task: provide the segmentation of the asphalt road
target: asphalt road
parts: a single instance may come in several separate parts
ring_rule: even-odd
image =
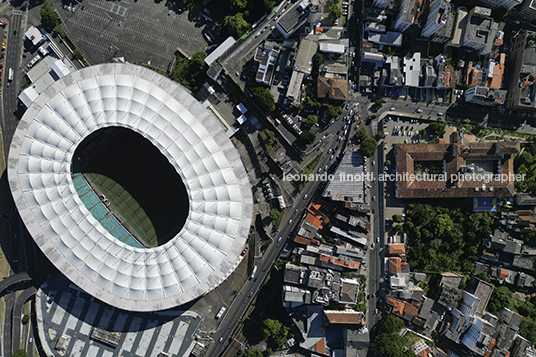
[[[22,322],[21,324],[22,313],[22,309],[26,301],[30,298],[36,293],[37,289],[32,286],[25,290],[19,295],[13,308],[13,322],[12,329],[13,327],[12,344],[12,351],[15,351],[21,348],[21,330]]]
[[[282,7],[278,13],[268,17],[258,25],[253,33],[237,48],[224,59],[220,57],[220,62],[230,76],[231,75],[236,72],[241,72],[244,58],[249,54],[267,38],[271,32],[271,27],[277,22],[273,19],[289,11],[294,11],[301,4],[297,2],[290,5],[285,5],[289,8]],[[267,31],[262,32],[263,28]]]
[[[5,157],[7,158],[12,137],[18,124],[18,120],[14,113],[17,111],[17,107],[18,85],[22,72],[18,70],[19,62],[21,59],[21,50],[23,34],[21,26],[23,18],[23,12],[19,10],[15,10],[9,21],[8,28],[5,57],[2,85],[2,98],[3,112],[1,125],[2,129]],[[7,80],[9,68],[13,68],[14,74],[14,79],[12,83]]]

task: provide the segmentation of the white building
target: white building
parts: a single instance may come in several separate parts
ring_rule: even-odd
[[[404,57],[403,62],[403,69],[405,81],[405,86],[411,86],[415,87],[419,86],[419,80],[421,68],[421,52],[416,52],[410,57]]]
[[[242,258],[241,253],[249,235],[253,209],[251,189],[247,174],[237,151],[214,117],[181,86],[151,70],[131,64],[104,64],[85,68],[59,79],[38,97],[25,112],[14,134],[9,152],[8,171],[11,192],[23,222],[38,246],[59,271],[85,291],[111,306],[132,311],[153,311],[173,308],[204,295],[216,287],[232,273]],[[189,203],[188,216],[182,229],[165,244],[150,248],[136,248],[118,239],[99,222],[85,206],[74,185],[71,167],[75,151],[83,140],[96,131],[108,127],[120,127],[134,131],[149,140],[169,162],[188,190]]]

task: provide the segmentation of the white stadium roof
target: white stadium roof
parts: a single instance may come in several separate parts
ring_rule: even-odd
[[[204,295],[222,282],[235,268],[249,233],[253,207],[250,183],[238,153],[217,122],[188,92],[174,82],[146,68],[129,64],[105,64],[86,68],[63,77],[41,94],[25,113],[15,132],[9,153],[8,174],[10,187],[20,215],[36,243],[58,269],[81,288],[106,303],[131,311],[151,311],[172,308]],[[100,225],[80,200],[71,179],[71,160],[78,145],[95,130],[111,126],[124,127],[135,131],[153,143],[175,168],[185,184],[190,201],[190,207],[185,225],[177,235],[162,246],[144,249],[129,246],[114,237]]]

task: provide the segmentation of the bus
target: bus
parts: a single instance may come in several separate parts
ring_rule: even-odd
[[[253,279],[255,276],[257,270],[257,266],[255,265],[250,276],[250,279]]]
[[[219,311],[216,316],[216,319],[220,319],[223,315],[225,313],[226,309],[225,307],[222,307]]]
[[[9,68],[8,73],[8,79],[9,81],[13,81],[13,69],[11,68]]]

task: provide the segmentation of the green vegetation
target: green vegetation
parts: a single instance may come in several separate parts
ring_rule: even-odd
[[[418,131],[420,136],[422,137],[426,136],[426,129],[422,128],[424,129],[421,129]]]
[[[259,134],[261,138],[265,144],[268,150],[271,150],[273,146],[274,142],[275,133],[273,131],[266,129],[264,129],[260,131]]]
[[[251,348],[247,348],[247,349],[239,351],[239,355],[241,355],[247,357],[263,357],[263,355],[261,351],[260,350],[256,350]]]
[[[381,329],[382,333],[384,333],[391,334],[400,332],[405,326],[403,321],[401,318],[391,315],[387,315],[382,318],[381,323]]]
[[[328,16],[330,21],[334,22],[334,21],[342,16],[342,11],[340,7],[339,7],[337,3],[333,3],[329,8],[329,12]]]
[[[263,87],[255,87],[251,89],[251,91],[254,96],[260,103],[263,108],[268,111],[271,112],[276,109],[275,108],[275,101],[273,96],[269,90],[267,88]]]
[[[386,357],[414,357],[415,355],[412,349],[406,349],[407,342],[407,338],[401,336],[397,334],[391,333],[382,333],[376,337],[374,341],[377,348],[381,356]]]
[[[322,53],[318,52],[313,56],[313,70],[314,72],[318,71],[319,67],[324,63],[324,57]]]
[[[49,26],[52,28],[59,24],[59,20],[53,9],[50,7],[50,3],[51,2],[47,1],[45,3],[41,5],[40,13],[42,20],[43,23]]]
[[[273,224],[276,229],[279,229],[280,224],[283,216],[284,210],[274,209],[273,208],[270,212],[270,217],[272,218]]]
[[[237,38],[239,38],[250,28],[250,24],[244,19],[244,14],[240,12],[233,15],[226,16],[223,21],[223,26],[229,33],[231,35]]]
[[[28,314],[24,314],[22,318],[22,323],[24,324],[28,323],[29,319],[30,321],[30,316]]]
[[[511,309],[513,306],[513,299],[512,294],[509,289],[505,286],[501,286],[494,289],[490,298],[487,308],[488,311],[496,316],[499,316],[499,311],[503,308],[507,308]]]
[[[431,123],[428,127],[428,128],[432,134],[436,136],[440,136],[444,135],[447,124],[443,122],[439,122],[438,121]]]
[[[337,106],[329,104],[326,110],[326,114],[329,119],[337,117],[342,114],[343,110],[343,105]]]
[[[315,125],[318,121],[318,117],[315,115],[308,115],[306,118],[305,122],[306,124],[311,126]]]
[[[305,144],[309,145],[315,142],[316,137],[317,136],[308,130],[304,130],[300,135],[299,137]]]
[[[81,61],[83,60],[83,56],[80,50],[78,49],[74,49],[73,51],[73,55],[77,60]]]
[[[314,98],[309,96],[306,96],[304,100],[305,106],[305,107],[309,109],[316,110],[320,109],[322,106],[323,105]]]
[[[21,348],[17,350],[13,355],[13,357],[28,357],[28,354]]]
[[[368,138],[368,133],[366,128],[365,127],[361,127],[357,132],[355,136],[355,138],[359,141],[357,142],[361,142],[367,138]]]
[[[382,130],[378,132],[377,135],[377,139],[380,140],[378,139],[383,139],[385,136],[385,132]]]
[[[403,216],[396,214],[392,216],[392,218],[394,222],[399,223],[403,223],[404,219]]]
[[[376,109],[381,109],[383,107],[384,101],[383,99],[379,99],[375,101],[375,106],[378,108]]]
[[[287,337],[290,329],[277,320],[266,318],[261,324],[261,333],[262,337],[268,344],[271,349],[277,350],[286,343],[287,343],[288,339]]]
[[[204,61],[206,54],[204,51],[200,51],[193,54],[189,60],[178,55],[173,69],[169,77],[173,80],[181,84],[193,92],[196,92],[201,86],[204,81],[207,68],[206,64]]]
[[[410,203],[405,226],[407,228],[410,239],[410,244],[407,251],[408,261],[414,272],[434,272],[441,273],[450,271],[457,272],[467,275],[472,273],[478,248],[482,242],[483,237],[489,237],[492,233],[495,217],[492,213],[476,212],[467,212],[459,208],[453,209],[421,203]]]
[[[526,48],[530,47],[536,44],[536,33],[530,33],[527,37]]]
[[[367,157],[372,157],[374,154],[377,148],[377,144],[376,140],[370,137],[368,137],[362,141],[360,146],[360,150],[363,155]]]
[[[302,170],[301,174],[303,174],[307,175],[311,174],[320,160],[323,154],[321,153],[320,153]]]
[[[515,157],[514,164],[514,172],[517,174],[524,174],[526,175],[524,180],[515,180],[515,188],[517,192],[521,192],[536,193],[536,143],[530,143],[522,144],[522,152]]]

